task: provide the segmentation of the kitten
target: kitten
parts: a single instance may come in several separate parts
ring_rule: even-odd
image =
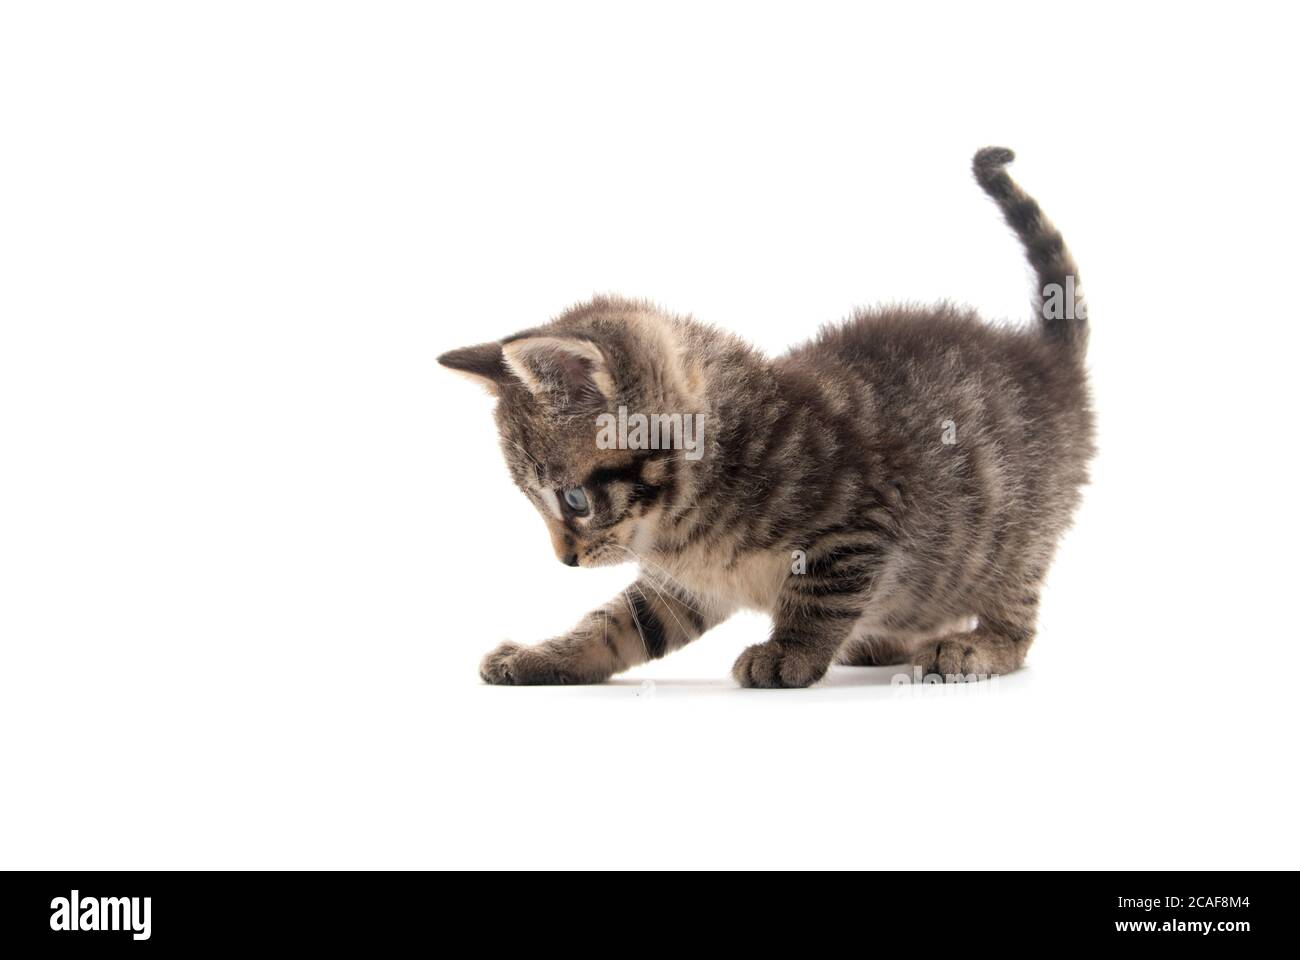
[[[635,584],[583,618],[569,633],[532,647],[503,643],[482,660],[481,678],[495,684],[593,683],[685,645],[741,608],[763,610],[774,619],[770,640],[745,649],[732,670],[742,687],[804,687],[821,679],[833,661],[857,665],[909,664],[951,680],[1001,674],[1019,668],[1033,638],[1041,586],[1060,536],[1069,524],[1094,446],[1084,363],[1087,329],[1074,263],[1057,231],[1004,170],[1012,151],[987,147],[974,156],[974,174],[1021,240],[1039,279],[1034,330],[985,326],[973,313],[950,305],[864,310],[776,360],[766,358],[730,334],[638,301],[601,297],[504,340],[450,351],[439,362],[480,382],[498,397],[495,416],[510,474],[545,519],[557,557],[572,567],[636,562],[641,570]],[[698,425],[696,455],[646,444],[646,430],[625,429],[636,416],[682,414]],[[617,413],[625,427],[602,431]]]

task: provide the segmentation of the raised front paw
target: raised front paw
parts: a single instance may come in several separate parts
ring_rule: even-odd
[[[822,657],[801,648],[785,646],[772,641],[748,647],[739,657],[732,669],[733,678],[743,687],[778,688],[805,687],[820,680],[825,674],[830,664]]]

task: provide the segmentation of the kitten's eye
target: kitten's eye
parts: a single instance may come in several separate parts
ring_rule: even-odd
[[[562,499],[569,511],[576,516],[585,516],[589,510],[589,504],[584,489],[580,488],[569,488],[562,491]]]

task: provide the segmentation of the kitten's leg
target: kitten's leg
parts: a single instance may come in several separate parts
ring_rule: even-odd
[[[1017,604],[1008,605],[994,615],[980,615],[978,626],[971,632],[950,635],[924,645],[914,653],[912,662],[927,674],[936,674],[951,682],[969,681],[1012,672],[1022,666],[1027,651],[1034,637],[1035,611],[1037,599],[1036,595]]]
[[[876,537],[866,532],[860,535],[823,542],[809,552],[805,572],[787,576],[780,588],[773,613],[773,632],[768,642],[746,648],[733,666],[732,675],[744,687],[805,687],[823,678],[839,650],[850,637],[861,614],[882,561],[882,551]]]
[[[489,684],[527,685],[580,684],[598,683],[637,664],[661,657],[699,637],[702,633],[726,618],[691,596],[643,577],[610,602],[586,615],[570,633],[531,647],[505,642],[486,656],[480,667],[481,678]]]
[[[848,637],[860,612],[859,604],[851,597],[842,598],[842,602],[827,604],[824,597],[814,597],[791,588],[782,591],[774,617],[772,637],[767,642],[749,647],[738,658],[731,671],[735,680],[743,687],[805,687],[819,680],[825,675],[837,652]]]
[[[797,609],[784,609],[777,612],[771,639],[764,643],[752,646],[744,651],[733,666],[733,677],[741,686],[770,688],[781,687],[805,687],[822,679],[847,636],[857,615],[856,611],[846,616],[828,615],[826,610]]]

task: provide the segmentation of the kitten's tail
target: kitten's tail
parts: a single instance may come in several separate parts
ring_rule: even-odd
[[[977,152],[972,163],[976,179],[985,192],[997,202],[1007,222],[1015,231],[1025,248],[1028,259],[1036,271],[1038,290],[1034,303],[1045,335],[1079,357],[1086,349],[1088,333],[1086,308],[1079,284],[1078,269],[1059,232],[1044,215],[1036,201],[1021,189],[1006,172],[1005,166],[1016,157],[1012,150],[1002,147],[986,147]]]

